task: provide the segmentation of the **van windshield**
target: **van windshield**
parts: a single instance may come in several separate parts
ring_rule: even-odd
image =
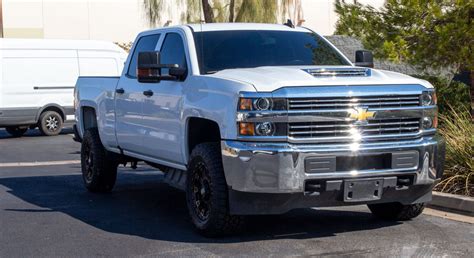
[[[243,68],[250,68],[262,66],[281,66],[304,65],[349,65],[351,64],[332,47],[316,34],[307,32],[251,30],[244,30],[240,31],[219,31],[195,32],[194,37],[201,74],[210,74],[224,69]]]

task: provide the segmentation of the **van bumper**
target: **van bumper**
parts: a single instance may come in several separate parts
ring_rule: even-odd
[[[438,136],[434,136],[411,141],[372,144],[348,145],[294,145],[286,143],[259,143],[235,141],[221,141],[223,166],[229,190],[230,210],[232,214],[278,214],[297,208],[324,206],[331,206],[370,203],[397,202],[408,204],[431,201],[431,190],[435,182],[442,176],[444,160],[444,140]],[[345,194],[347,190],[346,182],[353,180],[380,180],[382,194],[378,199],[350,202]],[[385,167],[370,168],[370,164],[359,170],[349,169],[343,164],[332,164],[338,162],[346,162],[354,159],[359,163],[381,163],[375,160],[379,157],[390,157],[390,161],[385,163]]]

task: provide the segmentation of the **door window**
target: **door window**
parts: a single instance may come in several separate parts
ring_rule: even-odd
[[[180,35],[176,33],[168,33],[165,38],[160,53],[160,59],[162,64],[178,64],[179,67],[186,68],[186,57],[184,48],[183,41]],[[168,69],[162,69],[162,75],[168,75]]]
[[[137,44],[132,55],[130,63],[127,74],[128,76],[136,78],[138,53],[141,52],[150,51],[154,51],[160,36],[160,34],[153,34],[155,35],[144,36],[139,39]]]

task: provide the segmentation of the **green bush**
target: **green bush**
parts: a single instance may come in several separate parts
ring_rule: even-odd
[[[462,112],[470,109],[470,100],[469,87],[465,84],[460,82],[454,81],[449,82],[448,79],[441,77],[422,75],[413,75],[415,77],[429,81],[436,89],[438,102],[439,113],[443,115],[448,115],[452,109],[456,112]]]
[[[469,109],[466,109],[457,111],[448,106],[447,114],[440,115],[440,126],[439,131],[446,141],[446,155],[444,175],[442,181],[436,186],[436,190],[450,193],[474,196],[474,123],[472,123]]]

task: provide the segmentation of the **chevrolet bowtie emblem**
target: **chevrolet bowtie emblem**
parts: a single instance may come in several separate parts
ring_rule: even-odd
[[[358,122],[365,122],[370,118],[376,117],[375,116],[376,111],[368,111],[368,109],[366,108],[361,107],[357,107],[349,110],[348,111],[350,115],[350,118],[354,119]]]

